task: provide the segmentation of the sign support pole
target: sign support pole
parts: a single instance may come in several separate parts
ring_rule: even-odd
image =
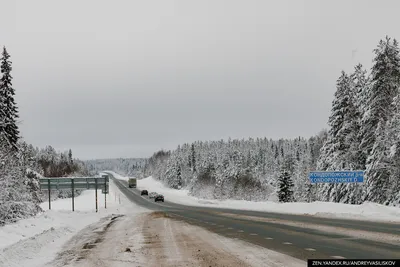
[[[335,201],[337,204],[338,200],[337,189],[337,185],[335,182]]]
[[[98,207],[97,192],[97,187],[98,189],[97,182],[98,182],[96,178],[95,180],[95,195],[96,209],[96,214],[98,211]]]
[[[106,194],[109,193],[109,180],[108,176],[102,177],[70,177],[66,178],[62,177],[54,177],[50,178],[48,177],[39,179],[40,190],[43,190],[43,193],[46,194],[44,191],[48,189],[48,209],[51,210],[51,200],[52,194],[51,189],[59,190],[64,189],[71,190],[71,206],[73,213],[75,210],[75,189],[86,189],[91,190],[95,189],[95,204],[96,212],[100,211],[99,210],[99,201],[102,202],[98,198],[98,193],[97,191],[101,189],[104,194],[104,207],[107,208],[107,198]],[[101,182],[101,179],[104,179],[104,183]]]
[[[74,180],[75,179],[71,178],[72,188],[72,211],[74,211],[74,189],[75,191],[74,186]]]
[[[51,190],[50,183],[50,179],[48,179],[48,190],[49,204],[49,210],[51,210],[51,191],[50,188]]]
[[[357,199],[359,199],[359,195],[361,195],[359,191],[358,184],[358,182],[356,182],[355,186],[356,184],[356,191],[355,189],[356,193],[356,203],[354,204],[358,205],[359,204],[359,200]]]

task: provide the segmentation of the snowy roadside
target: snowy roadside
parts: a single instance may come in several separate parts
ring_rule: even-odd
[[[199,227],[181,221],[162,212],[151,212],[133,216],[126,215],[120,216],[111,216],[85,228],[67,242],[54,260],[48,263],[47,267],[92,267],[105,266],[109,267],[148,266],[171,266],[175,267],[186,266],[266,266],[270,267],[287,266],[305,266],[305,262],[298,259],[232,238],[224,237]]]
[[[45,211],[34,217],[18,221],[17,223],[11,224],[0,228],[0,266],[14,267],[29,266],[29,267],[42,266],[46,263],[54,259],[57,253],[68,240],[78,232],[89,225],[97,222],[103,218],[115,214],[130,214],[131,216],[148,210],[135,205],[129,201],[110,180],[110,194],[107,195],[107,209],[105,209],[104,196],[99,189],[98,194],[98,213],[95,212],[95,194],[94,190],[89,190],[85,191],[79,196],[75,198],[75,212],[71,212],[71,198],[65,199],[59,199],[51,202],[51,210],[48,210],[48,202],[41,203],[41,206]]]
[[[186,205],[201,206],[260,211],[281,213],[305,215],[311,215],[321,217],[376,221],[393,222],[400,222],[400,208],[396,207],[390,207],[370,202],[359,205],[325,202],[299,203],[279,203],[270,201],[260,202],[256,202],[240,200],[225,200],[221,201],[217,200],[200,199],[189,195],[189,190],[183,189],[179,190],[168,188],[161,182],[150,177],[136,181],[139,189],[146,189],[150,192],[154,191],[163,194],[167,202],[168,201]],[[111,171],[117,179],[126,180],[128,179]]]

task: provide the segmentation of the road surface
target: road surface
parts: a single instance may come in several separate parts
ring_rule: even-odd
[[[344,258],[349,259],[400,259],[400,224],[340,219],[320,218],[312,216],[284,214],[231,209],[187,206],[166,201],[156,203],[146,197],[142,197],[137,189],[129,188],[127,182],[116,179],[110,174],[118,188],[132,201],[139,205],[151,210],[163,212],[166,216],[197,226],[204,228],[219,235],[244,241],[303,260],[312,259]],[[148,187],[149,192],[153,191]]]

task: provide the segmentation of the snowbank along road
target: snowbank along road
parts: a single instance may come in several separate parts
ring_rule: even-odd
[[[354,259],[358,258],[369,259],[387,259],[400,258],[400,224],[353,220],[323,218],[311,216],[285,214],[217,208],[186,206],[166,201],[162,203],[140,196],[140,192],[136,189],[129,189],[126,181],[118,180],[113,177],[114,182],[123,193],[132,201],[151,210],[162,212],[163,216],[174,220],[175,225],[177,220],[186,225],[197,226],[226,237],[247,242],[271,250],[282,253],[300,260],[330,258],[339,258]],[[191,236],[195,235],[196,231],[191,231]],[[181,237],[185,235],[182,227]],[[159,227],[155,222],[154,227]]]

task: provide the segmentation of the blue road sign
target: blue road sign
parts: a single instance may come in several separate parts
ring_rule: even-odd
[[[364,171],[329,171],[325,172],[319,171],[315,171],[317,172],[310,172],[309,177],[311,183],[360,183],[364,182]]]

